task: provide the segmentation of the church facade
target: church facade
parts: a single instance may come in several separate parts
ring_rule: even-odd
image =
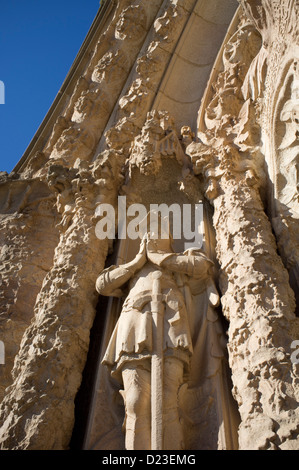
[[[299,201],[298,196],[299,134],[298,3],[294,0],[105,0],[102,5],[58,95],[23,157],[10,174],[0,173],[1,306],[0,339],[0,449],[57,450],[62,449],[129,450],[292,450],[299,449]]]

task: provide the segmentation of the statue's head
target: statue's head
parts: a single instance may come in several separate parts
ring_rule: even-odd
[[[149,227],[150,229],[147,234],[148,244],[149,248],[154,251],[171,252],[173,251],[172,246],[172,238],[170,225],[169,221],[169,217],[162,217],[160,213],[154,212],[152,210],[151,214]]]
[[[158,252],[169,253],[173,252],[172,243],[172,239],[170,238],[164,239],[160,238],[156,239],[150,237],[150,234],[148,234],[148,240],[147,244],[150,251]]]

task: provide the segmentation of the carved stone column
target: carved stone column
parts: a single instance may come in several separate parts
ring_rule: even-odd
[[[262,158],[258,145],[259,139],[258,127],[255,123],[257,108],[252,107],[252,102],[243,94],[248,72],[254,66],[258,71],[258,78],[262,77],[264,52],[257,32],[247,18],[242,18],[237,31],[228,42],[223,51],[223,70],[218,77],[213,98],[206,106],[205,119],[198,135],[200,140],[189,145],[187,151],[192,158],[196,174],[205,176],[206,194],[215,209],[213,219],[217,242],[216,250],[221,269],[220,285],[222,293],[221,301],[224,313],[229,321],[229,355],[234,387],[234,396],[238,402],[241,421],[239,432],[239,449],[277,449],[298,448],[298,377],[296,369],[290,359],[292,337],[291,328],[296,319],[294,313],[295,305],[293,292],[290,287],[288,274],[277,252],[277,247],[270,222],[266,214],[263,200],[265,179],[261,164]],[[251,67],[252,60],[258,52],[262,58]],[[259,81],[250,81],[253,86],[258,91]]]
[[[0,443],[1,449],[67,449],[74,425],[74,399],[80,385],[89,345],[89,334],[93,323],[97,298],[94,287],[94,282],[99,271],[103,269],[108,249],[108,241],[97,239],[95,229],[95,209],[100,202],[114,203],[119,182],[117,178],[119,171],[112,154],[108,152],[91,167],[83,164],[78,170],[64,168],[58,165],[50,167],[48,179],[49,185],[57,194],[57,206],[61,213],[60,238],[54,254],[53,266],[46,276],[37,298],[33,321],[25,332],[12,373],[14,382],[6,391],[5,397],[1,405],[0,415],[2,424]]]
[[[258,83],[260,91],[260,96],[256,96],[250,85],[245,92],[253,102],[259,101],[260,114],[259,121],[261,125],[261,137],[263,144],[262,152],[268,168],[270,184],[268,195],[269,213],[278,243],[279,251],[289,272],[291,285],[297,295],[297,315],[299,311],[299,241],[298,237],[299,215],[298,189],[299,185],[298,167],[299,163],[298,137],[299,127],[298,114],[299,84],[298,66],[299,56],[298,25],[298,6],[295,1],[270,1],[254,1],[242,2],[245,10],[260,33],[263,41],[263,47],[255,60],[256,65],[262,63],[266,73],[263,81],[256,67],[251,67],[247,83]]]

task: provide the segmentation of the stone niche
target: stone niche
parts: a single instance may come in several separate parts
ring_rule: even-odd
[[[237,430],[239,419],[237,408],[231,393],[232,386],[228,364],[225,326],[219,306],[218,292],[215,285],[216,271],[207,278],[192,279],[191,271],[185,277],[179,273],[183,269],[183,263],[174,276],[174,271],[165,270],[164,277],[171,275],[172,281],[162,288],[163,294],[168,293],[169,299],[176,295],[181,297],[187,311],[193,353],[179,384],[173,408],[178,408],[176,413],[170,418],[167,413],[169,406],[168,399],[164,399],[163,420],[170,421],[172,427],[182,428],[182,437],[176,445],[178,437],[164,425],[164,448],[189,449],[237,449]],[[173,122],[165,112],[155,112],[150,114],[140,136],[136,138],[130,155],[127,184],[122,188],[129,208],[134,203],[143,204],[146,213],[154,210],[155,206],[163,203],[170,208],[175,203],[183,215],[183,208],[189,207],[194,212],[196,205],[202,207],[203,219],[200,226],[202,241],[199,252],[214,259],[210,266],[216,266],[213,228],[211,222],[211,210],[202,193],[200,185],[190,169],[190,160],[184,152],[183,139],[177,136]],[[119,298],[110,297],[107,308],[103,342],[99,351],[98,364],[92,402],[84,445],[85,449],[125,449],[139,444],[143,448],[150,448],[147,440],[135,443],[136,435],[147,434],[146,428],[136,429],[134,443],[128,443],[124,427],[129,415],[125,416],[124,399],[123,382],[110,375],[109,369],[101,363],[110,338],[115,336],[114,327],[119,321],[118,334],[127,325],[125,306],[131,294],[125,289],[123,296]],[[114,262],[121,267],[133,262],[140,249],[140,240],[119,240]],[[192,255],[187,251],[191,241],[181,236],[171,241],[171,251],[174,256],[179,253],[192,263]],[[142,280],[151,276],[147,262],[142,271],[137,270],[133,280],[136,285]],[[145,293],[146,287],[141,287],[141,291],[136,293],[136,302],[146,303],[141,312],[149,308]],[[156,334],[154,326],[150,326],[146,337]],[[164,382],[164,394],[169,395],[166,377]],[[166,312],[173,300],[166,301]],[[165,375],[168,365],[166,356],[164,369]],[[150,420],[150,416],[144,415],[143,420]],[[195,213],[191,224],[195,226]],[[165,336],[168,327],[164,322]],[[171,285],[176,278],[176,286]],[[128,345],[128,350],[132,349],[132,345]],[[140,390],[141,395],[147,391]],[[148,229],[151,224],[148,218]],[[177,312],[178,317],[184,314]],[[137,354],[133,354],[137,361]],[[150,383],[154,383],[153,376]]]

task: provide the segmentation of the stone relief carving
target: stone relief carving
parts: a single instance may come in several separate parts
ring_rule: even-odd
[[[299,109],[299,87],[297,63],[297,59],[293,59],[291,63],[287,64],[283,85],[277,101],[274,124],[270,134],[272,141],[270,156],[273,170],[272,213],[272,222],[278,242],[279,249],[285,264],[289,271],[291,285],[296,294],[297,300],[297,315],[299,311],[298,303],[299,299],[299,245],[298,238],[299,200],[299,179],[298,175],[299,153],[298,139],[299,125],[298,115]]]
[[[105,379],[117,384],[118,407],[107,383],[101,383],[97,427],[91,447],[101,449],[122,448],[121,419],[126,409],[124,428],[127,449],[216,449],[273,449],[298,448],[298,366],[290,363],[290,350],[295,304],[288,275],[277,253],[277,244],[290,274],[295,275],[299,286],[298,207],[298,141],[299,83],[297,66],[298,14],[296,2],[292,0],[238,0],[243,7],[237,30],[231,27],[223,48],[222,64],[211,88],[210,99],[202,105],[203,124],[195,135],[187,124],[179,137],[174,123],[157,99],[167,74],[181,75],[171,67],[173,56],[180,57],[180,46],[195,15],[205,21],[212,21],[216,2],[188,0],[120,0],[114,3],[106,31],[94,41],[85,65],[75,77],[76,83],[45,134],[43,145],[23,166],[24,181],[12,181],[2,189],[4,215],[10,214],[3,225],[3,260],[13,260],[15,270],[6,262],[4,301],[8,314],[28,315],[29,296],[33,314],[33,296],[38,294],[31,326],[20,335],[10,321],[6,330],[20,350],[7,351],[14,382],[7,394],[2,386],[11,383],[10,377],[2,381],[0,392],[5,398],[0,408],[1,428],[0,448],[68,448],[74,424],[74,401],[79,387],[89,345],[89,336],[96,310],[95,279],[99,294],[119,299],[114,313],[120,314],[104,358]],[[205,241],[203,251],[174,249],[169,239],[143,238],[137,256],[128,262],[128,247],[124,241],[117,265],[104,270],[106,255],[116,249],[112,242],[99,241],[95,234],[95,208],[102,203],[116,204],[118,194],[127,194],[129,202],[197,203],[203,200],[203,189],[212,206],[205,213],[205,223],[216,236],[222,311],[229,322],[229,345],[217,307],[219,298],[211,272],[216,250]],[[22,217],[36,211],[44,216],[50,215],[54,227],[51,241],[45,225],[51,259],[33,240],[37,253],[36,285],[26,284],[17,292],[14,276],[20,265],[23,278],[32,278],[32,267],[21,259],[32,256],[31,245],[27,241]],[[273,190],[268,179],[273,164],[274,218],[269,222],[267,210],[267,192]],[[47,189],[46,196],[40,199],[32,192],[33,176],[41,178]],[[227,348],[232,373],[233,391],[241,417],[238,439],[235,433],[240,421],[231,396],[230,373],[225,366]],[[184,117],[178,126],[192,122]],[[14,210],[23,214],[15,221]]]
[[[87,441],[87,448],[101,449],[116,448],[163,449],[237,448],[236,430],[238,425],[238,419],[231,393],[231,385],[226,359],[226,339],[217,307],[219,298],[210,269],[213,265],[206,253],[214,256],[212,244],[206,232],[203,251],[185,250],[183,240],[170,240],[167,232],[167,240],[152,240],[150,236],[142,242],[137,256],[133,243],[124,242],[118,264],[107,269],[98,277],[97,290],[101,295],[125,299],[122,307],[117,307],[119,318],[112,326],[109,321],[110,315],[115,318],[115,308],[111,308],[108,319],[110,344],[101,356],[106,364],[99,367],[94,408],[91,414],[91,431]],[[154,110],[149,113],[140,134],[132,142],[131,151],[126,164],[127,172],[122,190],[130,203],[141,202],[147,204],[175,201],[179,204],[197,204],[203,200],[199,182],[190,170],[190,162],[184,150],[194,136],[189,126],[184,126],[179,138],[176,133],[174,122],[168,112]],[[170,345],[159,355],[164,357],[163,366],[153,368],[161,374],[153,373],[152,368],[155,346],[155,320],[154,297],[161,295],[161,300],[156,310],[163,310],[165,315],[164,330],[165,334],[158,343],[165,346],[165,341]],[[127,413],[125,420],[126,439],[120,434],[122,414],[126,406]],[[133,385],[140,386],[141,382],[145,390],[135,394],[136,404],[131,397],[135,393]],[[107,429],[100,429],[100,416],[107,415]],[[119,388],[123,388],[124,405],[117,397]],[[162,284],[153,278],[155,272],[162,273]],[[164,392],[156,390],[154,383],[164,383]],[[138,362],[143,368],[139,374],[135,369]],[[205,213],[205,232],[210,223]],[[105,411],[105,404],[108,399],[110,404],[109,411]],[[134,402],[139,411],[134,415]],[[164,425],[163,443],[160,435]],[[155,426],[162,419],[162,424]],[[162,402],[165,409],[161,410]]]
[[[168,113],[164,111],[158,111],[154,110],[147,114],[146,122],[142,129],[141,133],[134,140],[130,157],[130,177],[135,167],[144,175],[157,175],[162,168],[163,161],[168,158],[175,158],[182,168],[183,173],[190,165],[189,160],[182,149],[181,144],[175,130],[174,121]]]
[[[283,204],[289,208],[292,216],[297,219],[299,218],[299,196],[298,192],[299,186],[299,178],[298,174],[299,166],[299,145],[298,141],[299,137],[299,75],[297,69],[297,62],[292,66],[287,78],[292,83],[289,85],[290,91],[290,95],[289,99],[285,101],[280,116],[280,120],[283,125],[278,126],[282,131],[282,140],[278,148],[279,156],[280,183],[277,188],[278,195],[280,203]]]
[[[60,216],[59,235],[50,265],[35,299],[32,320],[26,331],[25,337],[16,356],[12,373],[13,381],[24,384],[20,394],[18,387],[12,382],[1,404],[0,414],[1,418],[0,444],[1,448],[18,448],[29,447],[33,449],[56,448],[68,448],[74,425],[74,402],[67,397],[76,394],[80,385],[89,345],[91,327],[94,319],[97,296],[94,287],[94,282],[99,271],[103,269],[109,248],[107,240],[99,240],[96,235],[95,226],[97,219],[95,209],[100,202],[114,203],[121,180],[119,155],[107,150],[91,165],[84,161],[78,162],[77,168],[66,168],[61,165],[50,165],[47,177],[48,189],[57,196],[56,206]],[[62,387],[64,399],[60,407],[56,407],[60,385],[57,381],[59,365],[68,357],[68,364],[59,378],[66,383]],[[28,431],[36,419],[39,415],[39,425],[46,423],[47,436]],[[31,376],[35,374],[36,389],[27,383],[27,371]],[[16,408],[28,424],[28,428],[22,426]],[[55,336],[55,347],[49,349],[47,341]],[[61,424],[62,433],[53,431],[52,425],[57,431],[57,421]],[[44,366],[47,370],[48,381],[44,380]],[[28,354],[28,350],[38,350],[38,354]],[[48,400],[48,404],[44,409],[44,400]],[[52,198],[53,204],[55,208],[55,198]],[[6,422],[11,424],[7,430]],[[81,264],[82,258],[87,263]]]
[[[290,275],[290,284],[297,297],[297,317],[299,310],[299,248],[297,232],[298,228],[298,200],[297,157],[298,150],[296,134],[298,130],[296,120],[298,93],[298,10],[295,2],[287,0],[269,2],[268,0],[250,1],[241,0],[241,4],[249,18],[260,33],[262,38],[262,46],[260,52],[252,62],[242,88],[244,96],[252,101],[251,107],[257,109],[256,122],[261,129],[261,135],[258,143],[262,157],[268,169],[270,183],[264,198],[267,202],[268,211],[277,241],[279,252]]]
[[[184,436],[178,402],[179,390],[188,379],[193,351],[194,329],[199,317],[203,316],[206,306],[204,302],[198,305],[196,311],[192,307],[192,296],[206,292],[211,309],[219,304],[219,297],[212,276],[213,263],[199,250],[191,249],[179,254],[173,252],[170,238],[151,239],[150,232],[141,242],[139,251],[133,261],[117,267],[112,266],[102,272],[97,280],[96,289],[102,295],[119,297],[124,295],[123,288],[129,283],[128,290],[120,316],[102,362],[110,368],[112,376],[118,380],[124,388],[122,392],[126,410],[125,426],[126,434],[126,449],[175,449],[179,450],[184,448]]]
[[[265,93],[261,78],[267,72],[266,88],[269,84],[269,53],[268,48],[271,37],[269,24],[275,17],[262,16],[261,4],[265,5],[267,15],[272,6],[268,1],[241,2],[259,21],[257,27],[263,35],[263,43],[254,40],[258,35],[245,17],[241,19],[237,32],[233,34],[224,48],[223,69],[213,87],[216,92],[209,103],[202,103],[206,118],[198,133],[200,141],[191,143],[186,150],[193,160],[195,173],[203,176],[206,184],[206,194],[215,209],[213,219],[217,241],[216,250],[220,268],[220,287],[223,295],[221,299],[224,315],[230,320],[228,348],[234,386],[234,396],[238,402],[241,419],[239,430],[239,448],[282,449],[289,445],[297,447],[298,441],[289,442],[298,421],[297,389],[297,373],[289,359],[292,333],[282,341],[282,331],[291,331],[295,318],[294,293],[290,287],[289,276],[277,251],[277,247],[270,223],[265,212],[266,193],[262,190],[267,186],[263,168],[264,163],[259,134],[252,136],[257,130],[252,124],[264,124],[265,117],[261,113],[265,105],[264,99]],[[293,410],[287,421],[284,417],[288,406]],[[291,385],[286,391],[282,384],[286,378]],[[269,114],[267,120],[273,122]],[[246,366],[241,365],[245,359]]]

